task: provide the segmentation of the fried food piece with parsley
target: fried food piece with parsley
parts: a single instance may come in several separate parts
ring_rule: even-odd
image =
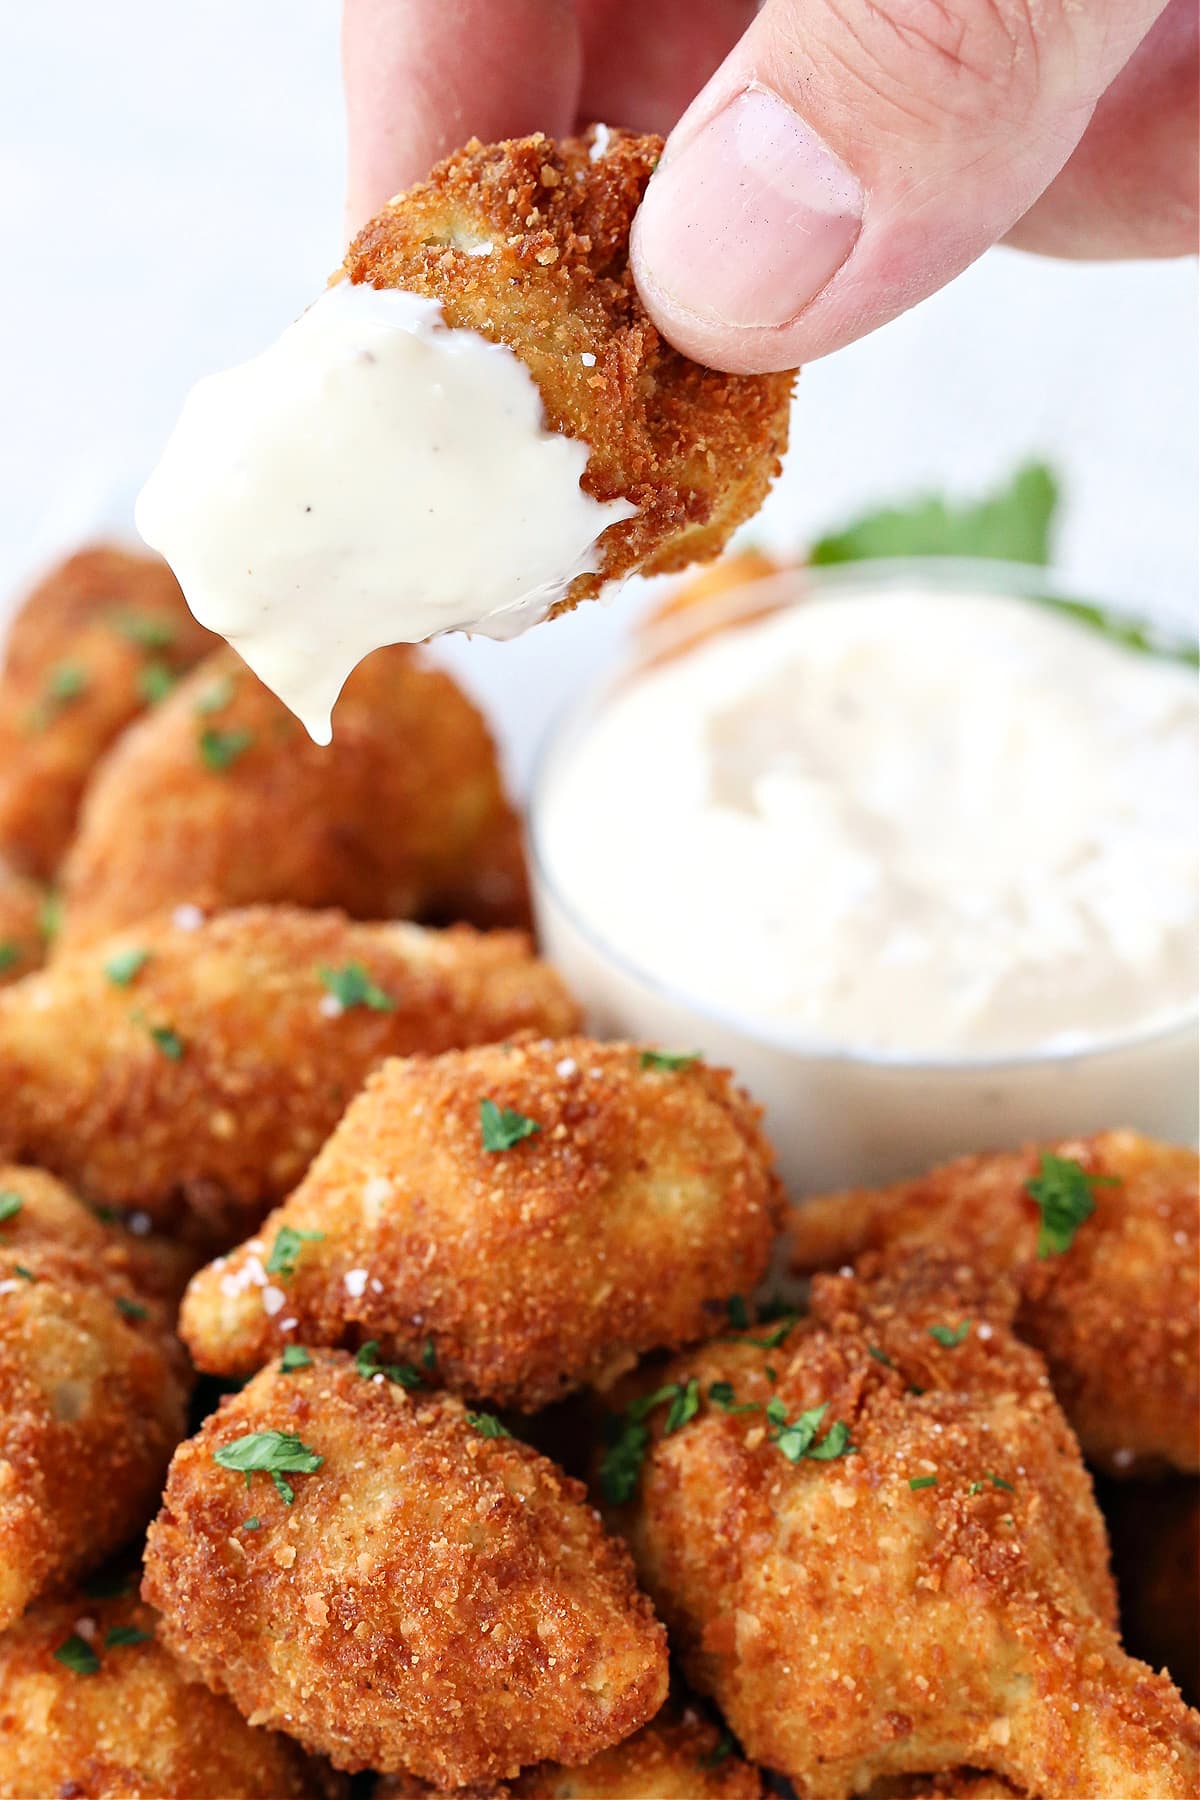
[[[40,1171],[0,1166],[0,1629],[12,1622],[39,1593],[93,1568],[144,1525],[156,1506],[170,1456],[185,1428],[190,1379],[186,1359],[171,1331],[168,1309],[135,1279],[136,1261],[124,1233],[97,1220],[57,1182]]]
[[[714,1698],[750,1757],[790,1776],[804,1800],[847,1800],[881,1777],[965,1767],[1001,1776],[1029,1795],[1076,1795],[1081,1800],[1181,1800],[1196,1793],[1200,1724],[1168,1680],[1124,1654],[1118,1638],[1104,1531],[1085,1468],[1037,1353],[1018,1341],[958,1259],[914,1251],[904,1264],[865,1279],[817,1276],[810,1313],[780,1341],[718,1342],[637,1376],[624,1398],[641,1404],[612,1423],[600,1478],[630,1539],[642,1579],[662,1614],[690,1682]]]
[[[948,1244],[983,1276],[1014,1281],[1018,1299],[1013,1328],[1045,1356],[1058,1398],[1090,1460],[1119,1475],[1171,1466],[1191,1473],[1200,1468],[1200,1162],[1194,1150],[1156,1142],[1130,1130],[1120,1130],[1011,1152],[966,1157],[881,1190],[855,1190],[805,1201],[793,1210],[789,1227],[793,1265],[799,1271],[839,1267],[869,1248],[904,1257],[914,1246]]]
[[[587,137],[555,141],[541,134],[485,146],[475,140],[436,166],[428,179],[396,197],[360,231],[347,252],[341,272],[353,282],[420,293],[440,301],[445,323],[508,346],[525,362],[541,394],[547,428],[586,442],[591,454],[580,487],[598,502],[625,497],[638,508],[633,518],[610,525],[600,539],[601,569],[577,577],[554,612],[568,610],[611,580],[634,572],[663,573],[716,557],[736,526],[757,510],[781,464],[794,374],[732,375],[706,369],[680,354],[662,338],[643,309],[629,265],[629,228],[662,147],[660,138],[597,128]]]
[[[354,917],[373,920],[447,915],[450,908],[479,926],[526,923],[529,905],[520,859],[520,825],[506,796],[492,740],[483,718],[450,675],[409,645],[374,652],[352,674],[335,707],[333,743],[316,745],[284,706],[228,649],[207,660],[112,751],[89,788],[79,828],[62,873],[63,947],[89,943],[155,912],[188,902],[213,910],[267,902],[342,909]]]
[[[763,1786],[760,1773],[737,1754],[731,1738],[693,1708],[668,1705],[649,1725],[617,1746],[604,1751],[577,1769],[547,1763],[527,1770],[510,1782],[491,1783],[460,1791],[456,1800],[762,1800]],[[375,1788],[372,1800],[434,1800],[438,1791],[411,1776],[384,1777]]]
[[[297,1188],[250,1241],[193,1278],[180,1325],[198,1367],[223,1374],[250,1373],[291,1342],[372,1348],[378,1361],[431,1365],[430,1382],[531,1412],[581,1385],[612,1380],[648,1351],[697,1341],[725,1328],[727,1293],[753,1290],[766,1270],[781,1211],[781,1195],[756,1108],[723,1070],[624,1044],[542,1038],[386,1063],[372,1076]]]
[[[143,1210],[163,1226],[188,1216],[224,1243],[237,1242],[293,1186],[371,1069],[389,1055],[439,1051],[532,1028],[551,1035],[577,1028],[577,1011],[556,974],[533,957],[521,933],[480,934],[465,926],[439,932],[404,923],[358,924],[337,913],[260,906],[204,919],[188,908],[70,953],[0,995],[0,1153],[53,1169],[91,1202]]]
[[[162,697],[177,677],[212,648],[216,640],[192,618],[168,564],[156,557],[101,545],[79,551],[46,575],[23,600],[10,626],[0,667],[0,853],[19,869],[45,881],[52,878],[73,832],[84,787],[104,752],[139,713]]]
[[[0,986],[8,985],[41,965],[45,952],[43,925],[44,891],[33,879],[18,872],[0,857]]]
[[[160,1514],[148,1535],[143,1596],[163,1613],[162,1640],[254,1721],[279,1727],[341,1768],[411,1773],[443,1787],[515,1776],[524,1765],[545,1760],[579,1763],[628,1736],[658,1711],[667,1690],[666,1637],[635,1582],[625,1546],[606,1535],[581,1486],[487,1415],[467,1412],[456,1398],[418,1396],[384,1376],[364,1376],[345,1352],[313,1351],[302,1367],[267,1366],[175,1453]]]
[[[251,1728],[227,1700],[217,1697],[187,1673],[156,1640],[155,1613],[129,1594],[99,1599],[84,1589],[62,1599],[39,1604],[0,1638],[0,1800],[45,1800],[46,1796],[70,1796],[72,1800],[294,1800],[344,1800],[348,1784],[280,1734]]]

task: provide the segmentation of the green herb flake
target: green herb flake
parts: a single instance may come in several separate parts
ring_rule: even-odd
[[[1052,471],[1043,463],[1031,462],[1018,468],[1008,483],[977,501],[954,504],[938,496],[921,497],[907,504],[876,510],[856,518],[841,531],[821,538],[810,548],[809,563],[820,566],[873,559],[914,556],[984,557],[1043,566],[1049,561],[1051,530],[1058,499],[1058,486]]]
[[[245,1474],[248,1489],[253,1473],[262,1472],[269,1475],[285,1504],[292,1505],[295,1491],[284,1478],[284,1473],[311,1473],[320,1468],[325,1459],[304,1445],[298,1436],[273,1430],[248,1433],[213,1452],[214,1461],[224,1468]]]
[[[324,1232],[300,1230],[286,1225],[279,1228],[265,1267],[267,1273],[287,1278],[294,1274],[298,1257],[305,1242],[324,1240]]]
[[[212,772],[225,772],[254,744],[255,734],[248,729],[236,728],[224,730],[209,726],[200,733],[197,741],[202,762]]]
[[[602,1493],[610,1505],[622,1505],[631,1498],[636,1488],[649,1442],[649,1432],[643,1421],[659,1405],[676,1402],[683,1391],[679,1383],[671,1383],[660,1387],[634,1400],[622,1413],[608,1414],[603,1421],[602,1432],[606,1446],[598,1471]]]
[[[908,1483],[910,1490],[917,1491],[934,1487],[938,1484],[938,1478],[935,1474],[909,1478]]]
[[[733,1385],[726,1381],[713,1381],[707,1391],[707,1399],[729,1414],[739,1414],[763,1410],[757,1402],[738,1403]]]
[[[512,1435],[498,1418],[491,1413],[467,1411],[465,1416],[468,1423],[478,1434],[485,1438],[492,1439],[508,1438]]]
[[[0,974],[5,973],[16,964],[20,956],[20,950],[18,945],[10,940],[0,941]]]
[[[241,1528],[247,1531],[258,1531],[261,1527],[261,1521],[258,1516],[254,1515],[244,1520]]]
[[[137,671],[136,684],[138,696],[147,706],[155,706],[161,703],[177,684],[177,677],[167,664],[157,659],[144,665]]]
[[[436,1367],[437,1357],[434,1339],[427,1339],[422,1352],[422,1366],[427,1371],[433,1371]]]
[[[963,1344],[971,1329],[971,1321],[965,1320],[954,1328],[941,1324],[936,1324],[928,1328],[928,1335],[944,1348],[953,1348]]]
[[[210,684],[194,703],[194,710],[197,715],[210,716],[222,710],[229,705],[234,696],[234,682],[232,676],[226,674]]]
[[[480,1101],[482,1145],[485,1152],[505,1152],[540,1131],[540,1124],[514,1110],[498,1108],[491,1099],[485,1098]]]
[[[769,1436],[789,1462],[796,1463],[805,1458],[812,1460],[834,1460],[853,1451],[848,1428],[843,1421],[834,1421],[824,1441],[817,1443],[817,1436],[828,1408],[827,1402],[802,1412],[789,1422],[783,1404],[779,1399],[772,1399],[765,1409],[770,1428]]]
[[[361,1006],[380,1012],[395,1011],[395,1002],[389,994],[372,981],[366,969],[359,963],[350,963],[340,968],[322,966],[318,970],[319,979],[343,1010]]]
[[[132,1625],[117,1625],[107,1631],[104,1642],[106,1649],[133,1646],[153,1640],[153,1634]]]
[[[161,650],[171,647],[176,639],[176,629],[174,623],[151,614],[133,609],[122,609],[111,616],[110,623],[115,632],[142,650]]]
[[[6,1223],[12,1219],[22,1210],[23,1202],[21,1197],[16,1192],[8,1191],[0,1192],[0,1224]]]
[[[756,1347],[768,1350],[779,1348],[785,1341],[799,1321],[800,1313],[791,1310],[781,1321],[774,1331],[763,1338],[751,1338],[745,1341]]]
[[[421,1373],[409,1363],[386,1364],[379,1361],[378,1355],[380,1347],[377,1340],[369,1340],[359,1348],[355,1356],[355,1366],[359,1375],[366,1379],[382,1376],[388,1381],[407,1389],[413,1389],[424,1385]]]
[[[640,1067],[644,1070],[650,1069],[668,1072],[675,1072],[684,1070],[694,1066],[701,1060],[701,1052],[675,1053],[653,1050],[643,1050],[640,1054]]]
[[[131,984],[150,959],[152,953],[147,949],[132,947],[115,953],[107,959],[104,965],[104,971],[110,982],[119,987],[126,987]]]
[[[735,1741],[729,1732],[725,1731],[713,1748],[696,1759],[696,1766],[704,1771],[718,1768],[736,1749]]]
[[[283,1373],[292,1373],[313,1366],[310,1354],[302,1345],[288,1345],[283,1351],[281,1361],[281,1369]]]
[[[118,1295],[116,1299],[117,1309],[122,1316],[130,1320],[145,1320],[148,1316],[148,1309],[140,1303]]]
[[[1095,1212],[1094,1188],[1100,1185],[1117,1185],[1116,1178],[1087,1172],[1077,1160],[1042,1153],[1038,1173],[1025,1184],[1025,1191],[1037,1204],[1040,1214],[1036,1251],[1039,1260],[1069,1251],[1079,1229]]]
[[[87,671],[77,663],[65,662],[57,665],[49,672],[45,686],[45,698],[61,705],[66,704],[82,695],[87,689],[89,682]]]
[[[57,893],[49,892],[43,897],[39,910],[38,927],[44,942],[48,945],[54,941],[61,929],[62,919],[62,899]]]
[[[700,1403],[699,1384],[696,1379],[691,1379],[684,1385],[679,1386],[672,1400],[664,1426],[664,1435],[672,1435],[684,1427],[698,1412]]]
[[[18,1263],[14,1265],[14,1272],[16,1276],[30,1284],[36,1284],[37,1278],[28,1268]]]
[[[743,1295],[735,1294],[729,1297],[726,1303],[726,1308],[731,1326],[736,1331],[743,1331],[749,1329],[750,1323],[749,1311]]]
[[[888,1354],[880,1347],[873,1345],[868,1345],[868,1354],[886,1368],[895,1369],[895,1364]]]
[[[1016,1491],[1014,1485],[998,1476],[991,1471],[986,1472],[986,1478],[994,1488],[1012,1493]]]
[[[180,1035],[170,1025],[149,1025],[141,1011],[136,1010],[129,1015],[134,1023],[145,1026],[149,1036],[163,1055],[173,1061],[179,1061],[183,1059],[186,1047]]]
[[[54,1659],[77,1675],[88,1676],[95,1674],[100,1669],[100,1660],[93,1648],[79,1633],[73,1633],[53,1652]]]

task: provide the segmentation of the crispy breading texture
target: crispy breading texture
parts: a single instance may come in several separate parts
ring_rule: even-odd
[[[345,1770],[409,1771],[443,1787],[513,1776],[525,1765],[547,1759],[577,1764],[629,1735],[659,1709],[668,1688],[665,1635],[635,1583],[626,1549],[605,1534],[581,1487],[523,1442],[475,1429],[457,1399],[411,1397],[401,1385],[363,1377],[345,1353],[317,1351],[308,1366],[288,1374],[272,1364],[222,1406],[174,1456],[161,1512],[148,1537],[143,1596],[163,1612],[163,1640],[256,1723],[277,1725]],[[242,1476],[216,1463],[214,1453],[253,1432],[291,1433],[321,1460],[319,1468],[288,1475],[291,1503],[260,1473],[248,1493]]]
[[[320,747],[231,650],[208,659],[110,753],[88,791],[78,831],[62,872],[64,923],[57,947],[91,942],[151,914],[188,901],[213,910],[264,902],[340,907],[354,917],[374,920],[448,915],[451,906],[480,926],[527,923],[528,901],[521,862],[519,823],[506,796],[492,740],[482,717],[450,676],[410,646],[393,646],[368,657],[351,676],[335,707],[333,743]]]
[[[185,1429],[190,1378],[185,1356],[170,1330],[168,1311],[135,1277],[136,1262],[124,1233],[98,1220],[52,1178],[38,1171],[0,1166],[0,1439],[0,1629],[11,1623],[37,1594],[94,1566],[143,1526],[155,1508],[171,1453]]]
[[[1200,1466],[1200,1160],[1193,1150],[1155,1142],[1127,1129],[1010,1152],[966,1157],[882,1190],[855,1190],[808,1200],[793,1210],[789,1231],[796,1270],[838,1267],[868,1248],[903,1257],[914,1245],[946,1243],[983,1275],[1014,1281],[1019,1299],[1013,1328],[1045,1355],[1057,1395],[1090,1460],[1120,1474],[1171,1466],[1194,1473]],[[1038,1257],[1039,1207],[1025,1186],[1037,1174],[1041,1149],[1077,1162],[1086,1171],[1095,1212],[1079,1226],[1068,1250]]]
[[[692,1683],[713,1696],[751,1757],[790,1775],[804,1800],[846,1800],[879,1777],[964,1766],[997,1773],[1033,1795],[1075,1794],[1081,1800],[1182,1800],[1196,1791],[1200,1726],[1168,1681],[1125,1655],[1118,1642],[1103,1527],[1075,1441],[1054,1399],[1040,1357],[1016,1340],[960,1265],[915,1253],[903,1267],[866,1281],[821,1275],[814,1283],[812,1313],[775,1349],[743,1342],[713,1344],[639,1377],[630,1390],[696,1382],[697,1416],[667,1434],[674,1409],[659,1403],[647,1417],[651,1440],[638,1492],[623,1515],[643,1580],[660,1608]],[[826,1406],[807,1435],[803,1413]]]
[[[37,882],[14,869],[0,857],[0,986],[8,985],[41,965],[46,951],[42,925],[45,896]]]
[[[732,1751],[731,1741],[692,1707],[682,1708],[669,1704],[659,1716],[632,1737],[574,1769],[548,1763],[527,1770],[514,1780],[459,1791],[455,1800],[762,1800],[763,1786],[759,1771]],[[438,1790],[410,1776],[385,1776],[375,1787],[373,1800],[434,1800]]]
[[[644,1351],[701,1340],[724,1327],[726,1295],[753,1289],[767,1268],[782,1199],[756,1109],[725,1071],[697,1064],[677,1069],[646,1067],[639,1047],[574,1038],[525,1040],[385,1064],[375,1072],[294,1193],[237,1252],[199,1273],[189,1289],[180,1325],[198,1366],[216,1373],[249,1373],[290,1342],[356,1347],[373,1339],[380,1359],[420,1362],[432,1343],[437,1381],[459,1392],[530,1411],[585,1383],[602,1383],[631,1368]],[[538,1127],[508,1148],[488,1149],[482,1115],[484,1104]],[[299,1233],[291,1271],[273,1274],[281,1231]]]
[[[10,627],[0,668],[0,854],[39,879],[52,878],[73,831],[84,786],[98,760],[129,723],[217,641],[191,617],[172,572],[160,558],[98,545],[76,553],[42,579],[23,602]]]
[[[437,298],[448,326],[469,328],[512,349],[528,367],[541,393],[548,428],[587,441],[591,454],[580,485],[597,501],[628,497],[638,509],[634,518],[611,525],[602,536],[600,573],[577,577],[556,611],[568,610],[614,577],[674,570],[716,556],[735,527],[761,505],[786,445],[793,372],[738,377],[701,368],[662,339],[642,307],[628,262],[629,227],[662,148],[661,139],[612,130],[605,140],[574,138],[556,142],[540,134],[484,147],[476,140],[435,167],[429,178],[389,202],[352,242],[342,269],[351,280]]]
[[[576,1029],[579,1015],[557,975],[534,958],[520,933],[479,934],[464,925],[441,933],[405,923],[356,925],[337,913],[262,906],[201,921],[189,909],[64,956],[0,995],[0,1153],[38,1163],[65,1177],[90,1201],[143,1209],[163,1224],[188,1211],[224,1243],[236,1241],[295,1183],[370,1070],[388,1055],[438,1051],[531,1028],[553,1035]],[[330,983],[353,998],[341,1005]]]
[[[79,1800],[344,1800],[349,1784],[281,1735],[251,1728],[230,1704],[190,1677],[156,1640],[153,1610],[131,1597],[97,1600],[82,1591],[56,1602],[41,1603],[0,1639],[0,1800],[47,1800],[47,1795]],[[93,1670],[70,1666],[89,1650],[99,1665]]]

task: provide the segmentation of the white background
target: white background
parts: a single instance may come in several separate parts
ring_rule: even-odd
[[[0,597],[53,545],[122,514],[195,375],[255,352],[308,301],[341,255],[342,129],[335,0],[43,0],[18,7],[9,0],[0,13],[0,246]],[[1029,453],[1046,454],[1060,469],[1069,494],[1057,550],[1065,570],[1101,595],[1178,622],[1193,619],[1196,590],[1196,293],[1194,265],[1059,266],[999,250],[909,317],[807,372],[800,386],[788,468],[754,536],[791,547],[864,505],[931,485],[971,492]],[[513,766],[521,773],[547,717],[610,655],[637,599],[586,609],[514,646],[457,643],[452,656],[498,720]]]

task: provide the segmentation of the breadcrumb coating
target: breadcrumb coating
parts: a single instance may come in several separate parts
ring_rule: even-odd
[[[786,445],[793,372],[741,377],[704,369],[663,340],[641,305],[628,260],[630,224],[663,146],[659,138],[610,129],[604,136],[555,141],[541,134],[486,146],[476,140],[435,167],[428,179],[394,198],[353,240],[340,272],[352,280],[437,298],[448,326],[473,330],[512,349],[528,367],[541,393],[548,428],[587,442],[591,455],[580,486],[598,502],[625,496],[639,509],[633,518],[610,525],[601,538],[601,572],[578,577],[555,611],[568,610],[614,577],[674,570],[716,556],[735,527],[761,505]]]
[[[767,1268],[782,1198],[756,1109],[725,1072],[697,1062],[682,1068],[646,1067],[640,1047],[573,1038],[525,1040],[385,1064],[373,1075],[296,1190],[249,1242],[193,1279],[180,1325],[199,1368],[228,1374],[252,1372],[289,1342],[356,1347],[372,1340],[382,1361],[435,1359],[434,1380],[462,1393],[531,1411],[584,1383],[612,1380],[650,1349],[677,1347],[725,1328],[727,1293],[752,1290]],[[482,1113],[488,1108],[537,1128],[507,1148],[489,1149]],[[285,1277],[264,1274],[282,1232],[304,1244]]]
[[[46,881],[54,875],[74,829],[84,787],[100,758],[128,724],[217,641],[192,618],[170,568],[159,558],[101,545],[77,552],[45,576],[24,599],[9,628],[0,669],[0,854],[21,870]]]
[[[531,1028],[553,1035],[577,1028],[577,1011],[556,974],[534,958],[520,933],[479,934],[464,926],[440,933],[409,924],[356,924],[337,913],[264,906],[203,918],[189,907],[63,957],[0,995],[0,1154],[40,1164],[67,1179],[88,1201],[142,1210],[164,1225],[189,1215],[222,1243],[236,1242],[294,1185],[371,1069],[389,1055],[434,1052]]]
[[[642,1579],[662,1612],[691,1683],[714,1697],[750,1757],[789,1774],[803,1800],[846,1800],[880,1777],[964,1767],[1000,1775],[1026,1793],[1094,1800],[1182,1800],[1196,1792],[1200,1727],[1167,1679],[1125,1655],[1119,1644],[1103,1526],[1076,1446],[1037,1354],[1015,1339],[968,1269],[931,1251],[886,1272],[865,1263],[866,1277],[818,1276],[811,1311],[779,1344],[715,1343],[638,1377],[628,1393],[696,1382],[697,1413],[668,1432],[674,1409],[658,1403],[646,1417],[651,1441],[636,1496],[622,1514]]]
[[[10,1624],[39,1593],[91,1569],[144,1525],[156,1506],[171,1453],[185,1428],[190,1376],[183,1352],[171,1333],[167,1308],[135,1280],[136,1262],[124,1233],[99,1221],[52,1178],[36,1170],[0,1167],[0,1419],[0,1629]]]
[[[793,1210],[789,1227],[793,1265],[799,1271],[840,1266],[870,1248],[902,1257],[924,1243],[949,1245],[983,1275],[1015,1284],[1014,1330],[1045,1355],[1055,1391],[1089,1459],[1118,1475],[1170,1466],[1193,1473],[1200,1469],[1200,1164],[1195,1150],[1158,1143],[1128,1129],[1009,1152],[965,1157],[883,1190],[854,1190],[807,1200]],[[1067,1250],[1038,1256],[1040,1209],[1026,1185],[1037,1176],[1043,1150],[1082,1167],[1095,1211],[1079,1225]]]
[[[98,1599],[82,1590],[58,1601],[39,1604],[0,1639],[0,1800],[254,1800],[345,1800],[349,1785],[281,1735],[251,1728],[230,1704],[190,1677],[156,1640],[156,1615],[133,1597]]]
[[[482,716],[450,676],[409,646],[393,646],[368,657],[351,676],[335,708],[332,744],[315,745],[283,704],[228,649],[207,660],[111,751],[88,791],[78,833],[62,870],[63,946],[88,943],[158,911],[190,901],[211,910],[268,902],[340,907],[354,917],[375,920],[457,914],[480,926],[523,924],[529,918],[518,821],[506,796],[493,743]]]
[[[223,1405],[174,1456],[161,1514],[148,1535],[143,1596],[163,1612],[162,1639],[253,1722],[280,1727],[342,1768],[412,1773],[443,1787],[514,1776],[523,1765],[548,1760],[577,1764],[631,1734],[657,1712],[667,1692],[666,1637],[637,1589],[625,1547],[606,1536],[582,1489],[538,1453],[448,1397],[418,1398],[396,1383],[364,1377],[345,1353],[316,1351],[309,1365],[289,1373],[272,1364]],[[255,1431],[291,1434],[321,1462],[287,1477],[290,1503],[265,1474],[243,1476],[215,1462],[215,1453]]]

